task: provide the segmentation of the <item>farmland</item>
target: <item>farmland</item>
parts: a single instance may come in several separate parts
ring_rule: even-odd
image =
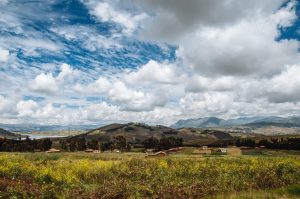
[[[83,152],[47,154],[43,152],[37,153],[0,153],[0,198],[179,198],[268,198],[282,198],[298,198],[300,193],[300,160],[298,151],[259,150],[259,152],[250,150],[245,153],[236,148],[229,149],[227,155],[212,155],[199,153],[203,149],[197,148],[185,148],[183,151],[163,157],[145,158],[143,153],[137,152],[119,153],[105,152],[97,154]]]

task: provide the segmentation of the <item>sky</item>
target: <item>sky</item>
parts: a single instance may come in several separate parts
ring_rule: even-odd
[[[74,124],[95,124],[117,122],[140,122],[169,125],[180,119],[196,118],[214,116],[226,119],[231,118],[257,116],[285,116],[300,115],[300,1],[294,0],[226,0],[222,1],[216,0],[84,0],[0,0],[0,123],[25,123],[65,125]]]

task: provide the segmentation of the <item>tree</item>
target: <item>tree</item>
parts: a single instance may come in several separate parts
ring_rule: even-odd
[[[71,139],[69,145],[69,149],[72,153],[73,152],[77,149],[76,142],[73,138],[72,141]]]
[[[149,149],[157,149],[159,146],[159,140],[153,137],[150,137],[143,141],[144,148]]]
[[[86,145],[86,141],[85,137],[81,136],[83,137],[78,138],[77,141],[77,150],[82,151],[86,150],[87,146]]]
[[[44,150],[45,151],[50,149],[52,145],[52,141],[48,138],[44,139],[43,138],[42,145],[42,150]]]
[[[93,139],[87,142],[87,147],[94,150],[98,150],[99,148],[99,144],[97,140],[95,139]]]
[[[111,150],[111,151],[115,149],[116,148],[114,142],[110,141],[106,142],[103,142],[101,145],[101,151]]]
[[[61,149],[67,151],[68,151],[68,147],[66,141],[62,139],[62,140],[59,141],[60,145],[61,145]]]
[[[127,146],[127,142],[125,137],[120,135],[115,137],[114,138],[114,142],[116,146],[117,149],[122,150],[120,151],[126,150]]]

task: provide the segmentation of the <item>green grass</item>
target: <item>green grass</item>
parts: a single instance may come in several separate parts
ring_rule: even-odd
[[[107,153],[93,154],[79,152],[75,153],[60,153],[56,154],[36,153],[0,153],[0,198],[127,198],[252,198],[278,198],[282,197],[291,198],[299,197],[300,171],[300,158],[296,155],[276,157],[233,156],[227,155],[223,157],[195,155],[180,153],[161,158],[145,158],[143,153]]]

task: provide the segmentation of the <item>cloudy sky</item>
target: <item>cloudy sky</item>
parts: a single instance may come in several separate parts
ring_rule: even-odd
[[[133,121],[169,125],[181,119],[215,116],[223,118],[233,118],[242,116],[271,115],[279,116],[300,115],[300,2],[295,0],[222,0],[141,0],[116,0],[112,1],[90,0],[0,0],[0,123],[74,124],[91,124]]]

